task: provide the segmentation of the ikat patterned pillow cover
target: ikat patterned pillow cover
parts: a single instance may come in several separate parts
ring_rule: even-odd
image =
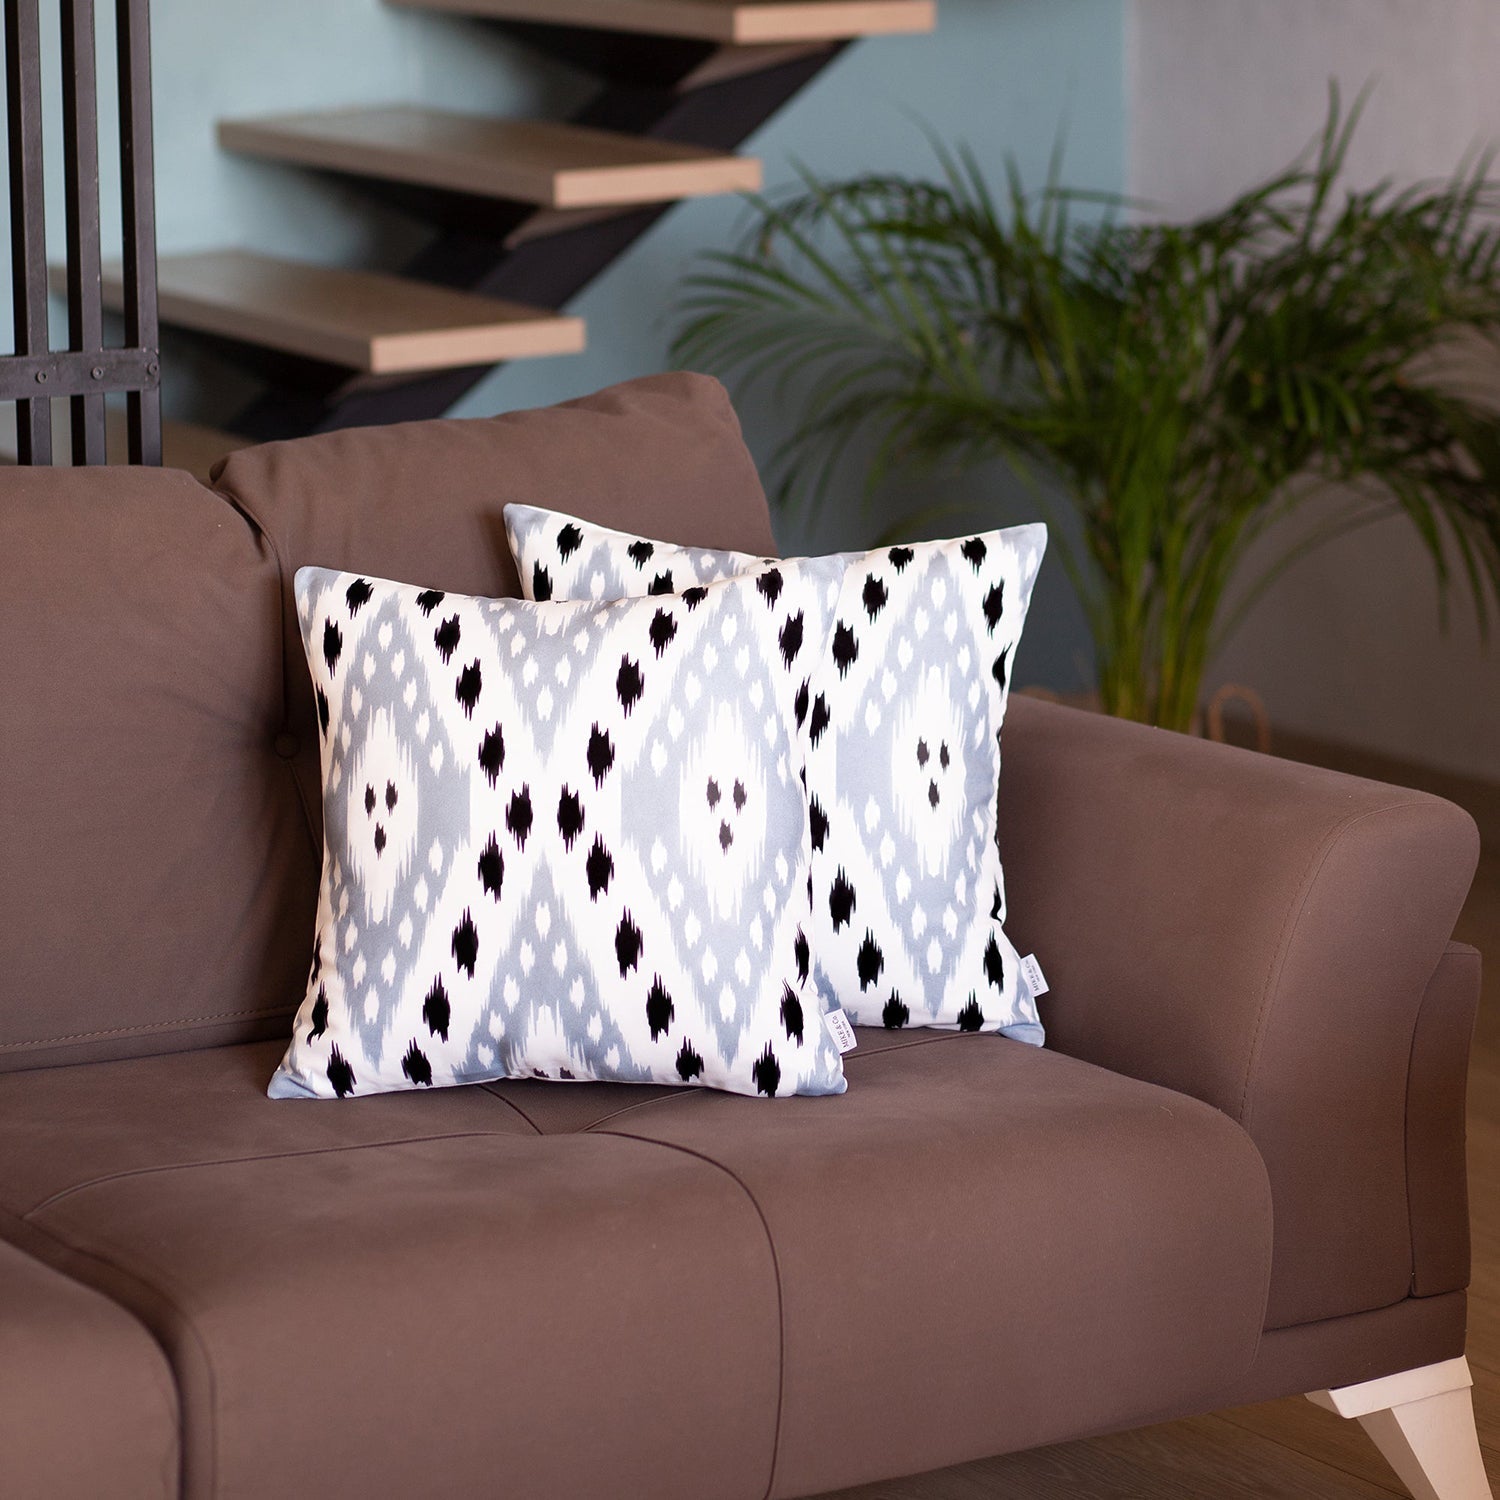
[[[797,688],[806,755],[812,841],[814,978],[824,1008],[841,1007],[855,1024],[997,1031],[1040,1046],[1044,1036],[1030,986],[1004,929],[1005,893],[996,829],[1000,741],[1011,667],[1046,544],[1046,527],[1038,523],[949,541],[921,543],[818,560],[836,568],[842,579],[827,646],[804,660]],[[528,597],[595,600],[688,591],[773,564],[738,553],[674,546],[620,533],[558,512],[515,504],[505,507],[508,536]]]
[[[676,597],[597,603],[534,603],[466,597],[314,567],[298,571],[295,597],[321,719],[325,842],[313,965],[290,1045],[268,1091],[275,1097],[335,1097],[523,1076],[704,1085],[752,1095],[837,1094],[845,1089],[841,1059],[809,984],[810,828],[795,704],[808,659],[821,653],[841,578],[839,567],[775,565]]]

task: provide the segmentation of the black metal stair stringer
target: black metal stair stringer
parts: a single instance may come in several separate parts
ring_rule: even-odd
[[[446,226],[402,271],[407,277],[559,311],[654,225],[674,204],[669,202],[622,210],[531,237],[516,233],[545,209],[472,200],[360,178],[361,187],[382,199]],[[573,123],[721,151],[735,150],[840,54],[847,43],[837,42],[754,71],[695,87],[678,88],[662,58],[685,79],[715,50],[679,43],[671,52],[653,50],[648,78],[615,79],[573,116]],[[270,440],[358,426],[440,417],[498,366],[488,364],[410,377],[354,377],[328,384],[325,369],[308,369],[309,380],[266,390],[228,425],[249,439]],[[527,26],[515,28],[552,50],[572,41],[565,28]]]

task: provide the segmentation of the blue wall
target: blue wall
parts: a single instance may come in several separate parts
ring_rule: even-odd
[[[939,0],[939,27],[931,36],[870,40],[856,46],[747,144],[765,163],[769,187],[789,181],[798,160],[825,177],[877,170],[931,173],[932,155],[914,115],[952,142],[968,142],[998,176],[1006,152],[1014,155],[1029,181],[1041,182],[1061,131],[1066,147],[1066,176],[1075,185],[1122,193],[1125,180],[1123,0]],[[511,366],[487,382],[461,410],[475,414],[574,396],[621,378],[666,367],[675,283],[698,249],[729,244],[746,219],[741,204],[714,200],[683,205],[575,303],[588,323],[591,348],[583,357]],[[778,536],[784,552],[821,551],[869,544],[892,516],[956,494],[970,503],[973,520],[940,522],[939,531],[1035,519],[1036,503],[996,471],[899,483],[867,505],[858,473],[844,472],[820,515],[778,515]],[[1080,614],[1055,559],[1041,573],[1032,625],[1017,664],[1017,680],[1071,691],[1092,684],[1092,656]],[[739,402],[749,446],[764,462],[785,430],[781,414],[754,398]]]
[[[592,90],[587,80],[545,63],[483,25],[389,8],[375,0],[154,0],[160,243],[164,252],[237,244],[332,263],[397,268],[422,232],[329,179],[229,157],[214,145],[218,118],[355,103],[410,101],[501,113],[561,115]],[[1061,129],[1067,140],[1067,175],[1075,185],[1120,191],[1125,172],[1124,0],[939,0],[939,28],[932,36],[879,39],[858,44],[746,148],[763,158],[770,187],[788,180],[795,159],[827,176],[875,169],[925,171],[931,158],[913,115],[951,141],[966,141],[997,168],[1007,151],[1037,181]],[[590,349],[581,357],[520,363],[496,372],[457,412],[475,416],[572,397],[614,381],[666,368],[674,287],[696,250],[729,243],[744,211],[737,201],[683,204],[582,296],[573,308],[588,321]],[[1055,566],[1044,570],[1038,620],[1020,676],[1075,686],[1082,637]],[[879,530],[879,517],[914,503],[911,485],[868,512],[852,475],[819,518],[780,518],[781,540],[786,548],[855,545]],[[168,350],[169,408],[209,421],[226,421],[248,392],[231,370],[174,347]],[[1000,477],[968,475],[960,489],[981,515],[1004,520],[1028,517],[1034,507],[1009,495]],[[748,404],[743,412],[748,438],[759,456],[775,447],[777,413]]]

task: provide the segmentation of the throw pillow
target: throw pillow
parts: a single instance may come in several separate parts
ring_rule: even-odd
[[[273,1097],[345,1095],[518,1077],[697,1084],[757,1095],[842,1093],[842,1063],[807,983],[810,829],[794,703],[804,660],[822,649],[839,580],[828,568],[779,566],[676,598],[544,604],[474,598],[311,567],[297,572],[296,600],[322,724],[325,848],[313,965],[291,1043],[269,1089]]]
[[[1030,525],[947,541],[919,543],[819,560],[838,569],[842,579],[829,643],[800,686],[812,827],[813,941],[816,986],[825,1006],[841,1006],[857,1024],[995,1030],[1038,1045],[1044,1038],[1033,995],[1004,928],[1005,894],[996,830],[1000,740],[1012,664],[1046,542],[1045,526]],[[513,503],[505,509],[507,530],[525,589],[538,597],[603,599],[691,590],[771,564],[742,554],[676,546],[620,533],[559,513]]]

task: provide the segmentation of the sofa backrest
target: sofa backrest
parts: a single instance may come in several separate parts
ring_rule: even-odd
[[[764,555],[774,551],[765,497],[723,388],[702,376],[674,375],[638,380],[564,406],[482,420],[429,422],[343,432],[238,451],[217,467],[212,492],[182,474],[136,470],[15,470],[0,475],[0,1070],[213,1045],[283,1033],[300,999],[310,957],[322,842],[316,709],[294,617],[294,571],[309,563],[490,596],[518,592],[501,519],[509,501],[553,506],[617,528]]]
[[[307,909],[315,897],[315,865],[295,783],[275,749],[284,714],[275,562],[241,516],[184,473],[122,469],[0,471],[0,1070],[246,1039],[283,1024],[289,995],[308,969]]]
[[[503,526],[503,506],[518,501],[566,511],[625,531],[766,555],[774,550],[766,499],[727,395],[717,381],[690,374],[635,380],[572,403],[482,420],[448,420],[349,430],[242,450],[223,460],[214,477],[218,490],[254,522],[279,562],[288,676],[289,733],[299,747],[293,761],[318,849],[322,839],[319,753],[315,703],[295,615],[293,581],[304,564],[344,570],[450,591],[497,597],[520,593]]]

